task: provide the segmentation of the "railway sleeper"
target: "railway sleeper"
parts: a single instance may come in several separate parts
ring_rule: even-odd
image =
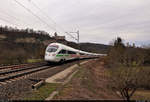
[[[0,82],[3,82],[7,80],[19,77],[32,73],[42,70],[50,68],[48,67],[44,67],[46,68],[41,68],[34,70],[30,71],[17,74],[16,75],[8,76],[0,78]]]
[[[0,72],[0,75],[7,74],[15,72],[23,71],[24,70],[33,69],[34,68],[43,66],[44,65],[39,65],[40,66],[27,67],[29,68],[25,67],[27,68],[22,68],[9,71]]]

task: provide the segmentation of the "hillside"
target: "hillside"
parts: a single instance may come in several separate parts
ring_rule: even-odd
[[[65,40],[57,40],[50,36],[49,35],[47,32],[43,31],[35,31],[32,29],[26,28],[28,29],[21,29],[13,28],[5,26],[6,27],[0,27],[0,48],[1,52],[0,57],[0,64],[11,64],[24,63],[28,63],[27,59],[43,59],[46,46],[51,43],[54,42],[58,42],[78,49],[78,47],[76,43],[67,41]],[[101,44],[85,43],[81,43],[80,46],[81,50],[90,52],[101,53],[106,53],[109,47],[106,45]]]
[[[108,50],[110,46],[102,44],[90,43],[81,43],[81,45],[80,45],[82,50],[89,51],[89,52],[102,53],[107,53]]]

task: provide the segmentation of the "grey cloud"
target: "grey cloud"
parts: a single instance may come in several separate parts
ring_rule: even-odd
[[[92,42],[103,43],[107,44],[113,39],[118,36],[124,37],[125,40],[130,42],[134,42],[134,41],[138,44],[142,43],[143,42],[147,44],[149,43],[150,39],[150,28],[149,30],[150,22],[150,11],[149,13],[150,5],[150,1],[148,0],[30,0],[30,1],[35,3],[49,16],[58,24],[56,25],[55,26],[54,22],[48,19],[42,14],[27,0],[17,0],[20,2],[30,9],[48,23],[52,26],[56,28],[60,35],[65,35],[64,31],[61,30],[58,26],[58,25],[63,27],[66,31],[75,31],[79,29],[80,30],[81,42]],[[49,32],[51,34],[55,32],[53,29],[49,29],[46,25],[42,24],[39,20],[34,17],[29,13],[21,7],[11,0],[1,0],[0,3],[0,11],[5,11],[11,15],[15,16],[15,17],[20,20],[14,20],[10,17],[6,17],[9,20],[14,23],[20,24],[22,28],[25,27],[30,27],[32,28],[45,30]],[[68,40],[73,40],[68,35],[67,37]],[[5,17],[2,12],[0,12],[0,15],[2,15],[2,17]],[[0,21],[2,24],[6,24],[5,22],[1,21]]]

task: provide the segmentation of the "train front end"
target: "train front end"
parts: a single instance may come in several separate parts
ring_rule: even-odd
[[[56,44],[50,44],[46,49],[45,54],[45,58],[44,56],[45,61],[50,62],[59,62],[59,59],[56,58],[57,52],[58,54],[59,46]]]

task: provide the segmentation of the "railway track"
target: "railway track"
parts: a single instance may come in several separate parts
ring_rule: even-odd
[[[20,65],[14,66],[4,67],[2,68],[1,66],[0,71],[0,84],[4,84],[4,83],[9,81],[9,80],[18,78],[24,76],[29,75],[29,74],[37,72],[51,67],[52,66],[46,66],[47,64],[43,62],[41,63],[32,64],[26,65],[22,65],[18,66]],[[8,70],[3,70],[3,69],[7,69]]]
[[[12,67],[8,66],[10,67],[5,67],[8,69],[6,70],[0,70],[0,86],[11,82],[12,81],[16,81],[16,80],[24,78],[33,74],[38,73],[42,71],[53,67],[58,65],[59,67],[61,65],[57,64],[57,65],[55,64],[47,65],[47,63],[36,63],[38,64],[23,65],[22,67],[22,64],[19,68],[19,66],[15,67],[17,66],[13,67],[15,66]],[[69,62],[64,62],[67,63],[71,63]],[[6,68],[1,68],[1,69],[5,69]],[[75,63],[77,61],[76,59]],[[63,62],[62,66],[64,64]]]
[[[0,71],[5,70],[14,69],[21,68],[29,66],[41,64],[46,63],[44,62],[39,62],[37,63],[24,64],[16,65],[4,66],[0,66]]]
[[[31,94],[32,86],[41,80],[43,80],[56,74],[57,73],[58,73],[73,65],[78,63],[78,60],[73,60],[75,61],[66,61],[65,63],[61,64],[50,63],[49,66],[47,65],[39,67],[37,67],[33,69],[20,71],[2,75],[0,77],[1,78],[0,85],[0,99],[20,100],[25,99],[23,98]],[[82,62],[82,61],[83,60],[79,61]]]

